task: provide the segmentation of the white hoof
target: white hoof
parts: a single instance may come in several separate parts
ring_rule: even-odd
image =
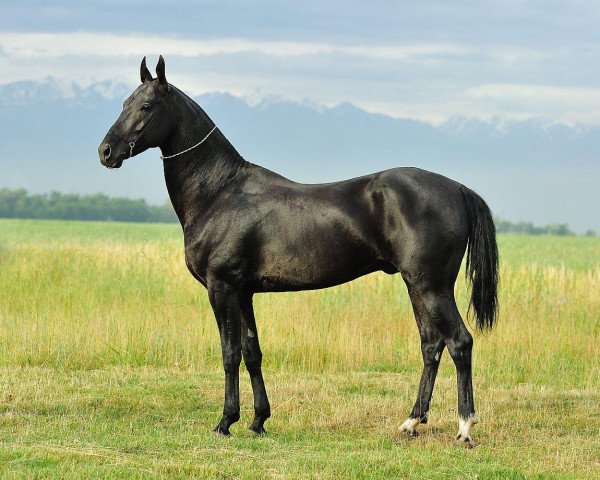
[[[414,437],[418,436],[418,431],[417,433],[416,427],[421,423],[419,418],[409,418],[400,426],[400,431],[406,433],[406,435],[410,437]]]
[[[458,432],[455,439],[456,443],[464,446],[468,448],[472,448],[477,444],[472,440],[470,432],[472,426],[478,423],[480,421],[476,415],[471,415],[465,419],[461,418],[459,420],[459,427]]]

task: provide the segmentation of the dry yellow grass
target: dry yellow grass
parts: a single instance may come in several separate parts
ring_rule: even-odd
[[[1,253],[3,274],[0,280],[0,365],[46,365],[88,368],[116,364],[203,368],[217,366],[220,361],[218,335],[205,290],[186,272],[181,245],[175,239],[156,243],[111,242],[80,244],[75,242],[12,246]],[[401,277],[375,274],[335,288],[320,291],[257,295],[255,300],[259,332],[268,368],[309,372],[361,370],[415,370],[420,365],[419,340],[406,290]],[[598,352],[600,297],[600,268],[576,269],[563,265],[512,264],[506,261],[501,268],[500,302],[501,308],[497,329],[489,335],[476,335],[475,369],[502,381],[556,384],[554,378],[566,385],[598,385],[599,362],[589,362]],[[462,275],[455,289],[462,313],[466,312],[468,292]]]
[[[360,479],[371,478],[385,480],[396,478],[459,479],[597,478],[600,471],[598,457],[597,418],[592,417],[600,399],[597,389],[561,389],[528,384],[500,386],[486,380],[477,382],[481,422],[473,431],[480,446],[472,450],[459,449],[451,444],[456,430],[454,378],[444,375],[437,384],[429,425],[423,427],[421,436],[412,441],[399,434],[399,427],[414,398],[418,372],[406,374],[367,372],[313,374],[267,371],[274,416],[267,424],[269,435],[258,439],[246,429],[252,419],[251,394],[246,375],[242,375],[242,420],[232,427],[232,438],[219,438],[211,433],[222,406],[222,373],[150,367],[109,367],[93,370],[70,370],[42,367],[0,368],[0,473],[5,478],[127,478]]]

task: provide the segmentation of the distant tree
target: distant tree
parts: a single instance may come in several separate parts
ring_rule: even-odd
[[[573,235],[573,232],[570,231],[567,225],[568,224],[553,224],[547,226],[547,233],[553,235],[565,236],[569,235]]]
[[[104,221],[156,222],[169,223],[177,222],[177,218],[169,202],[161,206],[148,205],[144,199],[131,199],[120,197],[112,198],[100,193],[92,195],[64,194],[54,191],[47,194],[33,194],[29,195],[25,189],[12,190],[4,188],[0,190],[0,217],[4,218],[63,219]]]
[[[166,201],[163,205],[159,206],[153,206],[153,222],[166,223],[176,222],[177,219],[170,201]]]
[[[546,235],[569,236],[576,235],[569,228],[567,224],[554,224],[543,226],[536,226],[529,222],[521,222],[515,223],[501,219],[495,218],[496,229],[500,233],[510,233],[526,235]]]

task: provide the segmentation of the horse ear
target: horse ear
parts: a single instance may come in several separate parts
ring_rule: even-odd
[[[142,60],[140,68],[140,72],[141,82],[145,83],[154,79],[153,78],[151,74],[146,65],[146,58],[145,56]]]
[[[160,83],[167,86],[167,82],[165,74],[165,65],[164,58],[160,54],[159,59],[156,67],[156,71],[157,77]]]

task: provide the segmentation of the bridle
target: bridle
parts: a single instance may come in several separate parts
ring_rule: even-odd
[[[162,107],[165,103],[166,98],[170,90],[170,86],[169,84],[166,94],[162,98],[160,103],[159,108],[155,109],[154,113],[151,115],[150,119],[142,129],[135,139],[133,141],[129,142],[124,138],[109,131],[108,134],[119,139],[128,144],[130,151],[129,159],[133,156],[133,150],[137,142],[152,122],[156,116],[159,111],[160,107]]]
[[[171,85],[168,85],[167,92],[162,98],[159,107],[155,109],[153,114],[137,136],[133,141],[129,142],[123,138],[109,131],[108,134],[121,140],[127,143],[130,149],[130,154],[128,158],[131,158],[133,155],[133,151],[138,141],[149,126],[159,111],[159,108],[165,104],[165,100],[171,89]],[[167,156],[160,155],[161,160],[172,158],[186,153],[194,149],[204,143],[216,129],[217,127],[215,124],[208,134],[201,140],[196,144],[189,148],[185,150],[175,154]]]

